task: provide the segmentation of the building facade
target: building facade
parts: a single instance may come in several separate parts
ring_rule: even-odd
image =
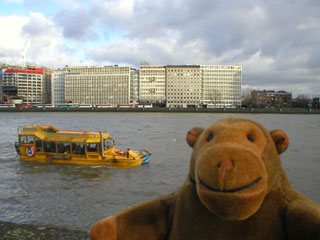
[[[57,69],[59,70],[55,70],[52,75],[51,88],[51,97],[52,101],[51,103],[55,105],[63,104],[67,103],[65,101],[65,77],[68,72],[66,69]]]
[[[21,98],[24,104],[39,104],[43,103],[43,69],[41,68],[27,67],[29,68],[14,68],[2,69],[2,86],[3,98],[4,102],[8,102],[13,99]]]
[[[130,74],[130,104],[137,104],[139,99],[139,71],[135,69],[131,69]]]
[[[145,65],[141,65],[139,73],[139,102],[142,104],[150,104],[164,106],[166,101],[166,66]]]
[[[242,74],[242,66],[236,65],[200,65],[201,77],[202,81],[201,94],[201,106],[209,108],[230,108],[239,107],[241,104],[241,96]]]
[[[200,65],[168,65],[166,70],[166,80],[167,80],[166,84],[167,94],[166,93],[167,102],[166,107],[171,108],[178,108],[197,107],[200,103],[202,84],[200,70]]]
[[[292,94],[289,92],[284,91],[264,90],[263,91],[253,90],[251,93],[252,104],[257,107],[282,108],[288,108],[292,107]]]
[[[116,65],[115,66],[95,67],[64,67],[68,72],[65,76],[65,101],[68,103],[91,104],[93,105],[98,104],[109,104],[113,106],[124,105],[130,105],[130,85],[132,74],[132,68],[128,67],[120,67]]]
[[[46,104],[48,104],[52,102],[52,98],[51,94],[52,90],[51,87],[52,75],[54,71],[52,69],[48,68],[42,67],[43,71],[43,98],[42,102]]]

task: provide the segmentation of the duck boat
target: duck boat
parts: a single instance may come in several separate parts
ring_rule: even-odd
[[[19,142],[15,142],[15,147],[22,160],[45,162],[64,164],[103,165],[118,168],[128,168],[143,165],[149,162],[151,153],[145,150],[139,152],[129,149],[126,150],[116,149],[114,145],[114,140],[108,133],[104,132],[73,131],[61,130],[49,125],[34,125],[32,126],[24,126],[18,128]]]

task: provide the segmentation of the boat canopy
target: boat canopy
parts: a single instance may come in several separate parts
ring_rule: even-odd
[[[75,131],[69,131],[63,130],[61,131],[57,129],[52,126],[47,125],[41,126],[35,125],[33,126],[26,126],[19,128],[19,135],[23,136],[26,135],[33,135],[44,141],[68,142],[78,142],[97,143],[101,141],[101,136],[102,138],[103,139],[107,139],[111,138],[109,134],[109,133],[101,132],[97,132]]]

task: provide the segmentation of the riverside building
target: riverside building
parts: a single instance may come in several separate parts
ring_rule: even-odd
[[[52,88],[51,90],[52,75],[54,71],[55,70],[53,70],[49,68],[42,67],[43,71],[43,97],[42,102],[46,104],[48,104],[52,102],[52,95],[51,97]]]
[[[66,69],[57,69],[59,70],[55,70],[52,75],[51,88],[51,94],[52,104],[57,105],[61,104],[65,104],[65,77],[68,72]]]
[[[139,71],[135,69],[131,69],[130,74],[130,104],[136,104],[138,103],[139,95]]]
[[[167,102],[166,106],[169,108],[179,108],[196,107],[200,105],[201,89],[202,84],[201,80],[200,67],[199,65],[169,65],[165,68],[167,69],[166,75],[167,83],[166,82],[167,90]]]
[[[17,67],[12,67],[8,68],[2,68],[2,84],[3,98],[4,102],[10,102],[11,99],[20,99],[25,104],[39,104],[43,103],[44,99],[44,91],[43,84],[44,72],[42,68],[30,67],[25,68]]]
[[[178,65],[156,66],[140,65],[139,98],[140,102],[146,102],[153,103],[157,101],[166,103],[166,107],[173,108],[202,107],[207,108],[231,108],[241,106],[242,67],[238,65]]]
[[[135,77],[134,71],[137,71],[129,67],[120,67],[116,65],[115,66],[95,67],[87,67],[83,66],[77,67],[64,67],[68,72],[65,76],[65,101],[69,103],[90,104],[94,105],[99,104],[108,104],[113,106],[124,105],[130,105],[130,88],[131,78]]]
[[[252,104],[257,107],[263,107],[274,108],[272,107],[279,108],[287,108],[292,106],[292,93],[284,91],[266,90],[258,91],[260,90],[253,90],[251,93]]]
[[[213,108],[231,108],[236,107],[241,105],[241,93],[242,71],[242,66],[236,65],[200,65],[202,87],[201,88],[201,99],[200,104],[202,107]]]
[[[141,65],[139,73],[139,104],[151,104],[159,106],[165,106],[166,98],[166,66],[146,65]]]

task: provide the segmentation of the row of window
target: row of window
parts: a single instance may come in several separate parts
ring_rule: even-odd
[[[184,97],[180,96],[182,97],[168,97],[168,99],[201,99],[198,97]]]
[[[198,101],[168,101],[168,103],[188,103],[197,104],[200,102]]]
[[[169,95],[171,93],[169,92],[174,92],[174,94],[179,94],[179,92],[196,92],[200,93],[202,91],[199,89],[185,88],[175,89],[177,88],[170,89],[169,87],[168,92]],[[187,93],[190,94],[192,93]]]
[[[226,77],[240,77],[241,73],[239,72],[230,72],[226,73],[222,72],[224,73],[214,72],[210,73],[206,72],[208,73],[203,73],[203,77],[214,76],[221,77],[225,76]]]
[[[170,72],[200,72],[200,71],[198,68],[197,70],[191,69],[193,70],[189,69],[171,69],[167,71]]]
[[[130,74],[130,72],[129,68],[121,69],[106,69],[97,68],[93,69],[70,69],[68,73],[66,74],[71,75],[89,75],[110,74]]]
[[[36,152],[55,153],[71,154],[81,155],[85,155],[86,152],[99,152],[100,147],[100,143],[86,143],[88,144],[80,143],[61,142],[47,141],[43,141],[37,137],[33,136],[29,135],[31,136],[21,136],[21,144],[35,144],[36,146]],[[104,145],[104,150],[106,150],[112,147],[113,143],[112,139],[104,139],[103,143]]]
[[[186,91],[182,91],[180,92],[176,92],[172,93],[168,92],[168,95],[175,95],[173,96],[182,95],[200,95],[199,92],[195,91],[192,93],[193,92],[189,93],[190,92],[187,93]]]
[[[115,81],[113,80],[120,81],[127,81],[131,78],[130,77],[129,75],[121,75],[123,76],[115,75],[109,75],[107,76],[83,76],[77,77],[71,76],[73,77],[67,76],[66,75],[65,81],[74,82],[93,82],[110,81]]]
[[[240,102],[240,97],[238,96],[239,97],[233,96],[234,97],[226,96],[214,96],[212,97],[202,97],[202,100],[205,101],[209,102],[212,101],[219,100],[217,101],[232,100],[239,100]]]

